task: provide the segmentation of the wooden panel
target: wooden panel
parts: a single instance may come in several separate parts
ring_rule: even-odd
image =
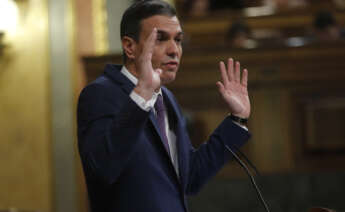
[[[307,100],[304,108],[305,120],[305,127],[306,125],[305,134],[306,136],[305,147],[307,151],[324,151],[328,152],[337,151],[345,151],[345,98],[333,98],[325,97],[327,98],[310,99],[308,102]]]
[[[265,32],[274,34],[265,36],[270,36],[270,41],[265,43],[267,45],[273,45],[272,35],[275,38],[290,36],[304,36],[312,29],[314,16],[317,11],[305,9],[302,10],[291,11],[288,13],[280,13],[271,15],[255,17],[245,17],[241,14],[235,13],[231,11],[227,11],[227,13],[216,14],[202,18],[191,18],[183,21],[183,28],[185,32],[187,40],[186,41],[186,46],[190,47],[205,46],[220,46],[225,45],[225,40],[227,32],[233,23],[239,19],[243,20],[249,27],[252,31],[255,38],[255,33],[260,33]],[[330,8],[329,11],[333,12],[335,18],[340,26],[345,25],[345,12]]]
[[[121,63],[122,59],[122,55],[105,55],[103,56],[87,56],[82,58],[83,61],[86,74],[86,82],[89,83],[94,80],[102,73],[103,73],[105,65],[108,63],[113,63],[117,64]]]
[[[215,82],[220,79],[218,68],[218,62],[226,59],[230,56],[240,61],[243,66],[249,69],[249,89],[252,106],[252,113],[249,124],[253,137],[244,150],[264,174],[296,171],[337,170],[345,168],[345,155],[341,153],[328,155],[326,160],[321,152],[311,154],[305,151],[306,133],[310,132],[319,138],[314,141],[320,144],[325,142],[324,136],[327,132],[320,134],[319,129],[328,123],[317,123],[326,116],[339,126],[344,122],[339,117],[334,115],[338,110],[328,110],[315,116],[316,112],[320,112],[320,108],[316,107],[308,112],[314,115],[310,122],[317,125],[306,124],[304,117],[308,114],[303,110],[307,106],[302,102],[312,96],[316,96],[316,101],[321,101],[325,98],[329,100],[331,105],[337,104],[331,96],[345,97],[341,94],[345,89],[345,63],[343,59],[345,46],[344,42],[326,44],[315,44],[299,47],[260,48],[249,50],[235,50],[208,48],[185,51],[181,66],[176,81],[167,86],[173,91],[182,107],[193,114],[200,127],[202,139],[207,137],[228,112],[218,93]],[[90,63],[89,67],[100,68],[102,60],[119,59],[119,56],[108,56],[103,58],[91,58],[85,59]],[[229,164],[218,175],[224,177],[232,176],[240,169],[234,164]],[[343,138],[341,126],[332,128],[332,140],[341,142]],[[201,141],[193,141],[197,146]]]

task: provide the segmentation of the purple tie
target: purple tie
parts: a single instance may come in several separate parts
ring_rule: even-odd
[[[165,126],[165,107],[163,102],[163,98],[161,94],[158,95],[155,105],[154,106],[154,107],[156,111],[156,116],[157,120],[161,135],[162,135],[163,143],[169,155],[170,155],[170,150],[166,133]]]

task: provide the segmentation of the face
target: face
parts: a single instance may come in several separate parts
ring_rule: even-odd
[[[154,69],[158,68],[162,69],[161,80],[161,84],[167,84],[175,80],[176,74],[178,70],[182,53],[182,47],[181,45],[183,37],[182,29],[176,16],[172,17],[164,16],[160,15],[156,15],[149,18],[145,19],[141,22],[141,30],[137,47],[139,54],[142,50],[144,43],[154,28],[157,28],[157,38],[154,49],[152,57],[152,64]]]

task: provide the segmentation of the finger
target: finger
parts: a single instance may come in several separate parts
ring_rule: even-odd
[[[222,84],[219,80],[216,84],[220,93],[223,95],[225,91],[225,88],[223,84]]]
[[[145,59],[150,60],[151,60],[154,49],[155,44],[157,36],[157,30],[158,29],[154,28],[149,36],[146,40],[144,44],[143,51],[143,55]]]
[[[246,87],[247,87],[248,79],[248,70],[246,69],[244,69],[242,73],[242,75],[241,84]]]
[[[235,75],[234,73],[235,77],[234,77],[236,82],[240,82],[241,74],[240,65],[241,64],[237,61],[235,65]]]
[[[229,81],[232,81],[234,78],[234,68],[233,64],[234,62],[232,58],[229,58],[228,61],[228,75]]]
[[[220,64],[220,69],[222,81],[223,82],[225,86],[227,86],[229,82],[228,76],[227,74],[225,65],[223,61],[221,61]]]

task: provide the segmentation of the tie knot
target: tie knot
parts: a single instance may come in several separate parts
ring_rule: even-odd
[[[154,106],[156,111],[159,112],[165,111],[164,103],[163,102],[163,98],[161,94],[159,94],[157,98],[156,102]]]

